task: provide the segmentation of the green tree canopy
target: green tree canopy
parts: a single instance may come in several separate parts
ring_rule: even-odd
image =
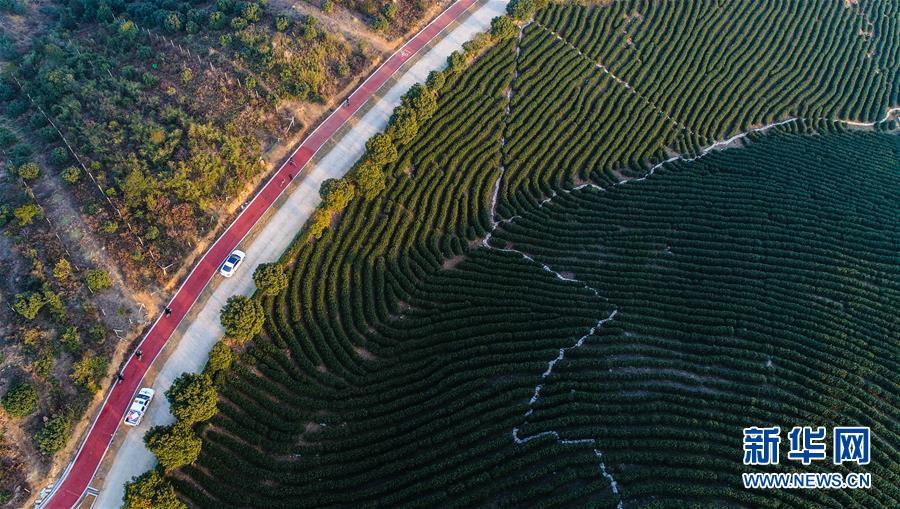
[[[235,356],[233,350],[224,341],[218,341],[213,347],[210,352],[208,361],[206,366],[204,372],[212,375],[229,369],[234,360]]]
[[[192,463],[197,459],[201,450],[202,443],[188,424],[178,423],[171,426],[156,426],[150,429],[145,436],[144,442],[157,458],[161,466],[167,471]]]
[[[2,406],[9,416],[16,418],[24,417],[34,412],[37,408],[39,398],[35,385],[29,382],[25,382],[11,387],[2,398]]]
[[[492,19],[491,24],[490,33],[496,42],[503,41],[514,38],[518,35],[518,28],[513,20],[507,16],[499,16]]]
[[[390,135],[381,133],[373,136],[367,141],[366,145],[368,156],[376,165],[383,166],[395,162],[398,158],[398,153],[396,148]]]
[[[229,298],[221,313],[220,320],[228,336],[240,342],[246,342],[261,331],[264,321],[264,313],[261,305],[257,300],[243,296],[236,295]]]
[[[106,358],[85,353],[79,361],[74,363],[71,378],[74,383],[84,388],[91,393],[96,393],[100,387],[98,381],[102,379],[105,374],[108,363]]]
[[[42,216],[42,212],[39,206],[34,203],[28,203],[14,209],[14,214],[17,219],[20,226],[26,226],[32,224],[33,220]]]
[[[405,145],[411,142],[418,133],[419,125],[416,111],[408,107],[400,106],[395,111],[389,123],[389,131],[398,145]]]
[[[21,294],[17,294],[12,308],[18,313],[27,319],[31,320],[34,319],[46,303],[42,294],[35,292],[26,292]]]
[[[177,378],[166,392],[166,396],[171,406],[172,413],[180,423],[188,425],[211,419],[217,412],[217,401],[218,395],[211,379],[207,374],[184,373]]]
[[[111,288],[112,284],[108,273],[102,269],[93,269],[87,272],[86,281],[89,288],[93,291],[100,291],[106,289]]]
[[[348,205],[355,195],[355,188],[352,182],[348,179],[328,179],[323,182],[320,188],[320,194],[327,208],[333,211],[342,210]]]
[[[56,279],[61,282],[67,281],[71,277],[72,273],[72,267],[70,263],[64,258],[60,258],[54,266],[53,270],[53,274]]]
[[[355,176],[356,182],[361,194],[368,200],[370,200],[377,196],[386,186],[386,180],[382,168],[369,159],[365,159],[359,166],[356,171]]]
[[[34,162],[29,162],[22,165],[18,168],[18,176],[24,180],[33,180],[37,178],[40,174],[40,169],[38,165]]]
[[[40,451],[44,454],[52,454],[63,448],[66,444],[70,436],[72,427],[71,418],[68,414],[61,414],[53,417],[45,423],[41,429],[35,436],[35,440]]]
[[[123,509],[186,509],[186,505],[178,499],[171,484],[157,468],[134,478],[125,484],[125,490],[123,498]]]
[[[253,279],[257,287],[262,294],[270,296],[275,296],[287,288],[289,280],[282,264],[276,263],[266,263],[258,266],[254,272]]]

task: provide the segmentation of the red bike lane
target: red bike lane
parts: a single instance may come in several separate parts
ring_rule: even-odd
[[[133,355],[128,359],[122,372],[124,379],[114,385],[71,464],[67,468],[61,480],[40,509],[69,509],[75,505],[89,486],[135,393],[148,369],[175,330],[219,268],[221,264],[287,187],[288,180],[297,175],[318,151],[357,110],[405,63],[476,2],[476,0],[458,0],[391,56],[351,94],[347,105],[341,105],[306,138],[197,263],[169,304],[171,314],[159,316],[137,347],[142,353],[141,360]]]

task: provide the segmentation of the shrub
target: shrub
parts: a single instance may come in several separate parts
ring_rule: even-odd
[[[262,307],[258,301],[244,296],[236,295],[229,298],[221,313],[220,321],[228,336],[240,342],[246,342],[261,331],[264,321],[264,313]]]
[[[87,272],[86,282],[90,290],[96,292],[111,288],[112,284],[108,273],[102,269],[93,269]]]
[[[389,27],[389,20],[382,15],[380,15],[373,19],[371,25],[372,29],[377,32],[386,32]]]
[[[69,184],[73,185],[79,182],[81,177],[81,170],[74,166],[70,166],[61,172],[62,179]]]
[[[148,448],[154,453],[163,469],[168,471],[194,462],[199,455],[202,445],[201,441],[187,424],[177,423],[171,426],[156,426],[150,429],[145,436],[144,441]]]
[[[171,406],[171,412],[181,424],[189,425],[210,419],[218,412],[216,407],[218,396],[216,390],[209,375],[205,374],[183,373],[173,382],[171,387],[166,392],[166,396]]]
[[[40,173],[40,168],[36,163],[32,162],[28,162],[19,167],[17,172],[19,177],[26,181],[33,180],[39,177]]]
[[[60,166],[70,161],[70,155],[65,147],[57,147],[50,151],[49,157],[50,161],[55,165]]]
[[[102,357],[98,357],[85,353],[80,361],[74,363],[71,378],[75,384],[86,389],[89,393],[96,393],[100,388],[98,382],[105,374],[106,369],[108,365],[108,361]]]
[[[173,487],[159,470],[154,469],[134,478],[125,484],[125,489],[123,499],[123,509],[186,509],[186,505],[178,499]]]
[[[289,28],[290,24],[290,17],[286,15],[282,14],[277,16],[275,20],[275,29],[280,32],[284,32]]]
[[[7,414],[14,418],[21,418],[31,414],[36,411],[39,399],[36,387],[31,383],[25,382],[12,387],[5,394],[2,399],[2,405]]]
[[[18,313],[27,319],[31,320],[35,318],[46,303],[42,294],[35,292],[26,292],[21,294],[17,294],[12,308]]]
[[[68,281],[72,274],[72,265],[64,258],[60,258],[54,266],[53,271],[53,275],[59,282],[63,282]]]
[[[283,265],[277,263],[259,264],[254,272],[253,277],[255,285],[263,295],[274,296],[288,287],[288,277],[284,270]]]
[[[396,16],[398,11],[398,7],[396,2],[389,2],[383,5],[381,10],[381,14],[388,20],[393,20]]]
[[[247,3],[244,8],[242,15],[248,22],[255,22],[259,20],[262,12],[260,5],[256,3]]]
[[[73,352],[77,352],[81,346],[81,337],[78,329],[74,326],[67,326],[60,335],[60,341],[66,349]]]
[[[19,226],[26,226],[33,223],[34,219],[42,217],[42,211],[38,205],[34,203],[30,203],[17,207],[14,211],[14,215],[17,219]]]
[[[39,449],[43,454],[48,455],[55,453],[65,446],[71,433],[72,424],[71,417],[67,414],[60,414],[49,419],[35,436],[35,441]]]

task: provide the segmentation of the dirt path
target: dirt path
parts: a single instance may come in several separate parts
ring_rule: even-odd
[[[326,13],[304,1],[282,0],[270,0],[269,5],[290,13],[315,17],[321,27],[327,32],[344,34],[347,39],[365,41],[370,48],[380,53],[382,57],[392,52],[402,43],[404,39],[398,39],[394,41],[390,41],[368,28],[360,18],[350,11],[336,4],[331,13]]]

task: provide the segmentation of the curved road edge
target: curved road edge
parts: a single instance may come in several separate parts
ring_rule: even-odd
[[[284,185],[302,171],[309,171],[308,164],[326,144],[394,75],[402,66],[414,57],[479,1],[473,0],[457,0],[388,58],[349,96],[349,107],[338,107],[310,133],[285,162],[271,175],[266,183],[197,263],[185,279],[167,306],[172,310],[170,316],[160,315],[134,350],[144,351],[141,360],[131,354],[123,369],[124,379],[111,388],[75,455],[39,508],[69,508],[77,504],[89,487],[114,437],[121,420],[145,374],[216,273],[222,260],[241,242],[290,185]],[[476,12],[486,5],[505,5],[505,1],[491,0],[480,4]],[[298,186],[288,194],[293,195],[311,191]],[[317,191],[313,199],[318,202]],[[453,41],[461,45],[463,41]]]

